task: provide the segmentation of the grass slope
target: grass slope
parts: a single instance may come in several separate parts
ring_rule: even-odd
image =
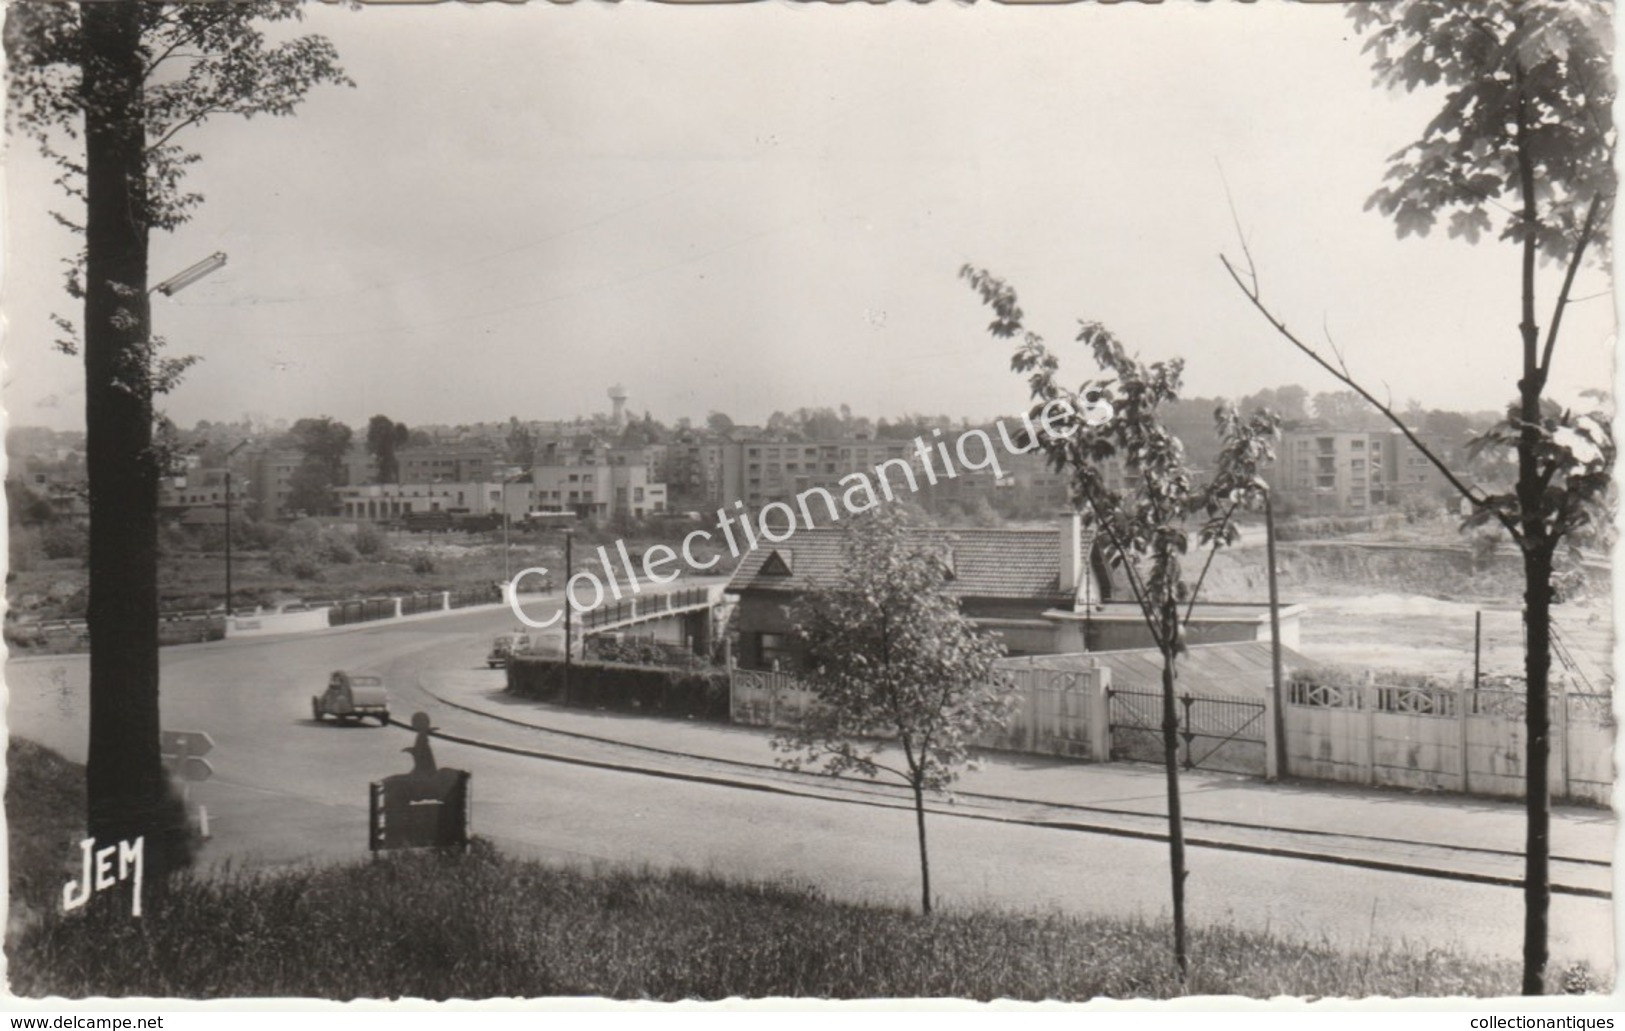
[[[1423,996],[1512,994],[1520,983],[1516,963],[1474,961],[1440,949],[1381,949],[1355,954],[1226,928],[1194,932],[1192,980],[1182,986],[1171,973],[1168,926],[1160,923],[986,911],[947,911],[925,919],[914,912],[830,901],[811,888],[731,882],[697,874],[567,869],[508,858],[478,842],[467,854],[395,854],[364,863],[271,873],[238,871],[180,878],[165,891],[148,893],[145,916],[135,921],[119,905],[92,905],[67,917],[55,912],[8,936],[10,988],[19,995],[188,997],[451,998],[578,996],[661,1000],[772,997],[1025,999],[1164,998],[1180,995]],[[8,810],[13,838],[12,897],[59,884],[61,857],[46,848],[17,844],[59,817],[82,771],[38,748],[14,743]]]

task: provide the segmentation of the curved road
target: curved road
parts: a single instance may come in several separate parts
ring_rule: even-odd
[[[716,771],[706,764],[517,726],[438,702],[436,685],[503,675],[483,668],[489,638],[513,626],[511,612],[487,609],[292,637],[235,640],[163,650],[164,726],[208,731],[215,778],[194,788],[193,798],[208,807],[213,837],[206,857],[262,865],[361,858],[366,855],[367,782],[408,769],[407,730],[312,722],[309,701],[333,668],[366,668],[386,675],[396,718],[424,709],[444,733],[519,750],[551,752],[598,765],[551,761],[442,740],[434,746],[440,764],[472,770],[474,831],[513,853],[562,862],[684,867],[738,878],[808,883],[835,897],[917,906],[918,872],[912,819],[885,790],[796,777],[793,792],[749,790],[703,780]],[[1521,893],[1513,888],[1335,865],[1249,851],[1195,848],[1190,853],[1189,910],[1192,924],[1235,923],[1313,942],[1331,941],[1357,954],[1399,939],[1515,959],[1521,942]],[[933,884],[942,907],[996,906],[1008,910],[1158,916],[1167,910],[1166,846],[1152,839],[1086,832],[1042,820],[1007,822],[1011,809],[988,803],[929,818]],[[14,660],[6,666],[10,731],[84,761],[86,663],[83,656]],[[1553,900],[1553,957],[1613,968],[1612,905],[1609,899],[1558,894]],[[655,767],[703,778],[678,779],[605,766]]]

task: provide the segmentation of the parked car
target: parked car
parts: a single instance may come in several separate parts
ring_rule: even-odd
[[[528,652],[532,646],[532,639],[529,634],[521,633],[499,635],[495,638],[487,658],[488,668],[506,667],[509,658],[513,655]]]
[[[327,715],[343,721],[358,720],[369,716],[378,720],[380,726],[387,725],[389,718],[387,694],[383,679],[377,675],[354,673],[340,670],[332,673],[326,690],[323,694],[312,697],[312,709],[314,720],[321,721]]]

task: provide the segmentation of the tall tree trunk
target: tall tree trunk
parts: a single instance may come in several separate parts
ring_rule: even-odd
[[[1162,685],[1162,724],[1168,807],[1169,839],[1175,959],[1180,979],[1184,980],[1188,973],[1188,959],[1184,905],[1185,859],[1178,765],[1179,727],[1175,694],[1175,657],[1171,648],[1164,647],[1163,656]],[[1172,618],[1177,622],[1177,604]],[[1170,623],[1165,614],[1164,627]]]
[[[1524,553],[1527,638],[1525,660],[1527,689],[1526,852],[1523,995],[1544,995],[1548,950],[1548,932],[1550,897],[1549,850],[1550,801],[1549,782],[1550,729],[1549,697],[1550,643],[1550,618],[1552,557],[1551,550],[1543,544]]]
[[[1535,274],[1537,249],[1534,232],[1538,224],[1535,169],[1527,138],[1532,122],[1521,72],[1514,75],[1519,95],[1516,141],[1522,218],[1526,231],[1521,247],[1520,330],[1523,369],[1518,385],[1520,427],[1516,492],[1519,504],[1524,560],[1527,640],[1525,651],[1526,695],[1526,853],[1523,994],[1543,995],[1548,952],[1549,876],[1549,797],[1548,774],[1549,738],[1548,681],[1550,662],[1550,612],[1553,542],[1543,519],[1543,489],[1538,461],[1541,402],[1547,371],[1540,366],[1539,331],[1535,316]]]
[[[140,43],[140,4],[122,1],[82,4],[82,61],[86,107],[86,252],[84,343],[87,429],[86,454],[90,512],[89,545],[90,722],[87,771],[88,831],[100,847],[144,835],[148,868],[155,873],[170,864],[174,814],[159,756],[157,562],[157,470],[152,448],[152,411],[147,351],[150,328],[147,257],[145,140]]]
[[[932,910],[930,879],[922,783],[917,778],[912,785],[914,797],[922,881],[922,913],[929,915]]]

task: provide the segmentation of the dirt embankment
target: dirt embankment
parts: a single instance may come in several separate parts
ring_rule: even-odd
[[[1476,558],[1468,549],[1341,541],[1290,542],[1278,545],[1278,574],[1283,601],[1301,601],[1311,597],[1380,592],[1457,600],[1516,601],[1523,593],[1522,567],[1516,555],[1507,549],[1489,558]],[[1208,600],[1263,601],[1268,590],[1264,548],[1249,546],[1219,553],[1203,587],[1203,597]],[[1586,594],[1606,598],[1612,591],[1608,572],[1590,568]]]

